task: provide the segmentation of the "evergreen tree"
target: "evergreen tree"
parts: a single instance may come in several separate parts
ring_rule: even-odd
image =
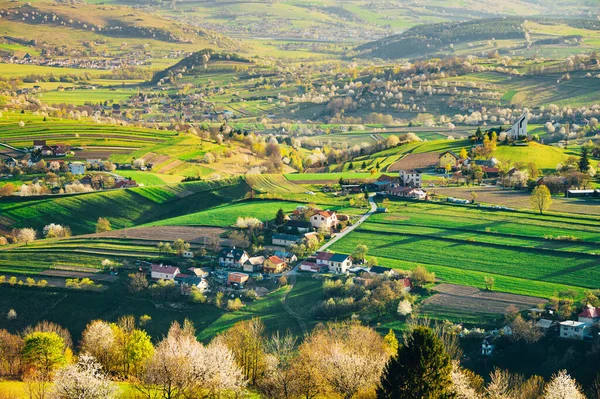
[[[348,168],[348,170],[353,170],[354,168],[353,164],[354,163],[350,162]]]
[[[480,126],[479,128],[478,126],[475,136],[477,140],[477,141],[481,141],[483,138],[483,134]]]
[[[589,155],[589,148],[586,146],[582,146],[581,149],[581,153],[578,165],[580,172],[584,173],[588,173],[590,165],[588,157]]]
[[[276,215],[275,222],[276,225],[279,226],[283,225],[285,222],[285,215],[283,209],[280,208],[277,213]]]
[[[396,357],[391,359],[387,366],[381,379],[381,385],[377,391],[377,399],[431,399],[454,398],[453,388],[451,376],[452,366],[450,357],[446,352],[442,342],[429,327],[417,327],[410,334],[404,343],[400,346]]]

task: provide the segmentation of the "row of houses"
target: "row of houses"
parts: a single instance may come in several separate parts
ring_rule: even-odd
[[[179,267],[168,265],[166,265],[162,264],[152,264],[150,271],[152,280],[157,281],[162,280],[173,281],[180,286],[183,294],[189,293],[189,291],[193,286],[203,292],[209,291],[209,285],[207,279],[209,273],[200,268],[192,268],[188,269],[188,273],[181,273]]]
[[[297,261],[296,255],[285,251],[276,251],[271,257],[260,256],[250,257],[245,250],[237,248],[226,248],[219,253],[218,262],[221,267],[232,268],[236,268],[248,272],[262,272],[270,274],[279,274],[286,270],[290,264]]]
[[[34,157],[49,157],[47,156],[56,157],[65,157],[71,150],[71,146],[67,144],[61,144],[47,145],[46,140],[34,140],[33,143],[32,154],[33,152]]]
[[[345,274],[352,268],[353,260],[350,255],[327,252],[318,252],[313,256],[309,257],[300,264],[299,270],[304,271],[318,273],[327,270],[336,273]]]
[[[595,307],[588,304],[578,315],[578,320],[572,320],[560,321],[549,318],[541,317],[535,322],[535,327],[550,335],[558,336],[559,338],[564,339],[583,340],[592,338],[592,327],[600,325],[600,307]],[[491,356],[495,348],[495,340],[498,335],[494,331],[483,339],[481,347],[481,354],[485,356]],[[535,308],[529,310],[530,315],[537,317],[541,314],[548,313],[549,317],[553,315],[554,311],[546,311]],[[502,330],[503,335],[512,335],[512,330],[509,326],[505,326]]]
[[[398,178],[387,175],[382,175],[373,183],[371,188],[375,190],[378,194],[393,197],[407,198],[421,200],[428,200],[428,193],[422,189],[422,172],[415,170],[400,170]]]

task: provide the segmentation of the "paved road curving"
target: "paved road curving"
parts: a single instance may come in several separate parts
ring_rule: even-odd
[[[298,268],[301,263],[300,260],[293,269],[283,274],[288,277],[288,283],[290,287],[286,294],[283,297],[281,302],[284,309],[289,315],[295,318],[303,332],[306,336],[308,333],[308,329],[304,318],[292,310],[287,302],[288,295],[293,289],[295,285],[298,272]],[[373,214],[377,211],[377,206],[374,200],[375,193],[369,196],[370,210],[363,215],[358,221],[351,226],[347,227],[343,232],[339,233],[332,239],[318,249],[317,251],[323,251],[342,238],[359,226]]]

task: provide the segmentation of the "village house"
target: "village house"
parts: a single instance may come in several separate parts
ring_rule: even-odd
[[[560,338],[582,340],[585,338],[590,336],[591,332],[591,324],[586,323],[578,321],[568,320],[560,323]]]
[[[82,175],[86,173],[86,168],[84,163],[82,162],[71,162],[69,165],[69,171],[74,175]]]
[[[227,279],[227,283],[228,285],[233,286],[237,288],[243,288],[244,284],[248,281],[249,277],[249,275],[244,273],[236,272],[230,272],[232,273],[228,273]]]
[[[393,269],[389,267],[377,266],[373,266],[368,269],[368,272],[371,274],[384,275],[393,276],[397,274]]]
[[[540,318],[535,324],[536,327],[546,332],[551,330],[555,328],[556,327],[558,323],[557,321],[543,318]]]
[[[154,280],[174,280],[177,275],[180,274],[180,268],[173,266],[165,265],[161,264],[152,264],[151,269],[151,278]]]
[[[271,256],[266,259],[263,265],[263,270],[265,273],[276,274],[283,272],[287,268],[287,263],[282,259],[276,256]]]
[[[299,269],[299,270],[304,271],[315,273],[318,273],[322,271],[325,267],[326,266],[321,266],[317,265],[314,261],[311,261],[307,259],[300,264]]]
[[[383,193],[390,196],[406,198],[422,200],[427,200],[427,193],[421,189],[417,188],[405,187],[391,187],[393,188],[386,189]]]
[[[578,321],[581,322],[591,324],[595,324],[599,322],[600,320],[600,308],[598,307],[594,307],[588,304],[578,316]]]
[[[324,266],[328,268],[330,272],[341,273],[347,273],[352,266],[352,260],[351,256],[343,254],[338,254],[326,252],[318,252],[316,258],[316,266]]]
[[[293,235],[285,234],[275,234],[272,238],[272,244],[278,246],[282,246],[287,247],[298,243],[302,241],[302,237]]]
[[[414,188],[418,188],[422,186],[422,172],[415,170],[400,170],[399,173],[400,181],[400,185]]]
[[[448,150],[439,155],[439,160],[438,165],[440,168],[444,168],[449,164],[454,168],[458,166],[460,158],[457,154],[450,150]]]
[[[41,154],[43,156],[52,156],[54,155],[54,151],[53,148],[47,145],[45,145],[40,148]]]
[[[338,222],[337,218],[336,213],[328,210],[324,211],[320,211],[310,217],[310,222],[312,226],[316,229],[323,227],[327,229],[331,229],[336,227]]]
[[[285,233],[297,233],[301,234],[308,233],[313,230],[311,223],[307,221],[294,220],[290,220],[285,223],[284,228]]]
[[[34,140],[33,143],[33,150],[41,150],[42,148],[47,146],[46,141],[47,140]]]
[[[493,353],[495,346],[492,342],[492,338],[493,337],[489,336],[483,339],[481,349],[481,354],[485,356],[491,356]]]
[[[297,256],[291,252],[290,252],[278,250],[274,252],[274,256],[276,256],[284,260],[287,264],[294,262],[298,260]]]
[[[196,287],[200,292],[204,292],[208,291],[209,287],[208,281],[201,277],[184,274],[178,274],[174,279],[175,282],[180,285],[181,289],[181,293],[185,295],[190,295],[192,287]]]
[[[248,253],[244,250],[240,249],[236,249],[235,247],[230,249],[224,249],[220,252],[219,257],[219,265],[222,267],[233,267],[242,268],[243,264],[249,259]]]
[[[182,257],[187,258],[189,259],[194,257],[194,252],[190,251],[185,251],[182,253]]]
[[[257,272],[261,270],[262,270],[263,264],[265,260],[265,256],[254,256],[256,257],[251,257],[243,264],[243,268],[244,272]]]
[[[193,267],[188,269],[188,272],[193,275],[199,277],[206,278],[209,276],[209,272],[207,270],[197,267]]]

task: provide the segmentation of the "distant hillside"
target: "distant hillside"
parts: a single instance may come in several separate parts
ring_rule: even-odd
[[[435,55],[448,55],[452,53],[454,48],[470,46],[478,42],[506,40],[522,40],[521,46],[526,46],[525,36],[527,22],[533,22],[546,27],[542,32],[535,32],[536,36],[530,46],[538,46],[560,44],[570,40],[579,40],[583,37],[578,34],[559,36],[552,31],[552,27],[558,25],[565,25],[578,33],[582,29],[593,31],[600,31],[600,20],[585,18],[548,18],[536,17],[530,18],[510,17],[498,18],[479,19],[465,22],[448,22],[415,26],[401,34],[389,36],[379,40],[361,45],[356,48],[363,56],[387,59],[427,57]]]
[[[401,34],[387,37],[380,40],[359,46],[357,50],[371,57],[385,58],[386,59],[415,57],[434,53],[449,45],[475,41],[523,38],[525,33],[523,18],[496,18],[454,23],[442,23],[416,26]]]
[[[188,56],[177,63],[163,70],[158,72],[154,75],[153,82],[157,82],[162,79],[169,76],[173,76],[180,73],[184,75],[192,72],[201,68],[206,68],[212,64],[220,64],[231,67],[241,64],[253,64],[250,60],[237,54],[216,52],[214,49],[203,49]]]
[[[0,15],[5,22],[15,22],[22,24],[61,28],[70,28],[80,31],[104,36],[126,38],[141,38],[173,43],[184,43],[188,44],[214,42],[219,42],[221,47],[227,47],[228,42],[233,45],[231,41],[218,34],[202,28],[190,26],[180,22],[175,22],[159,15],[124,6],[108,5],[97,5],[84,3],[70,4],[43,0],[33,3],[22,4],[17,2],[4,3],[0,8]],[[52,38],[43,38],[49,40]]]

